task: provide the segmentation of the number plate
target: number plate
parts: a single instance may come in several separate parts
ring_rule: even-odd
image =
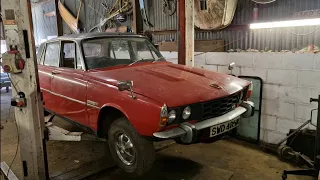
[[[231,130],[239,125],[239,119],[240,119],[238,116],[237,118],[227,122],[217,125],[211,127],[210,130],[210,137],[213,137],[224,133]]]

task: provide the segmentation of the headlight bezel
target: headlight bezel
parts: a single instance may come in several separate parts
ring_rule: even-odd
[[[187,107],[184,107],[182,111],[181,116],[183,120],[187,120],[191,117],[192,111],[191,107],[189,106],[185,106]]]
[[[161,127],[174,125],[177,124],[183,123],[188,121],[193,120],[201,119],[202,106],[201,103],[197,103],[193,104],[190,104],[181,106],[173,107],[167,107],[167,116],[166,123],[165,125],[161,125]],[[182,117],[184,109],[187,108],[188,106],[191,110],[191,115],[186,119],[185,119]],[[168,120],[169,117],[169,113],[174,110],[176,114],[176,115],[175,119],[171,121]],[[161,119],[160,117],[160,121],[161,123]]]
[[[167,124],[169,124],[169,125],[174,123],[177,118],[177,114],[176,110],[172,109],[174,110],[170,110],[168,114]]]

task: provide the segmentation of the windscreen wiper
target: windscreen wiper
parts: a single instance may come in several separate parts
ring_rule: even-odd
[[[146,58],[142,58],[138,60],[137,60],[127,66],[130,66],[136,63],[144,60],[149,60]]]
[[[159,57],[152,62],[153,63],[154,63],[161,59],[165,59],[165,57]]]

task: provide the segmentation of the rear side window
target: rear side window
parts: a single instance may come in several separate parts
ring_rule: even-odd
[[[58,67],[59,65],[59,54],[60,56],[59,52],[60,52],[59,50],[60,46],[59,48],[59,43],[57,42],[53,43],[48,43],[46,47],[45,57],[44,61],[44,65]]]
[[[61,60],[62,64],[59,66],[64,67],[71,68],[75,68],[76,51],[76,44],[73,42],[63,42],[63,44],[62,61]]]
[[[61,67],[73,68],[78,69],[82,69],[81,58],[80,60],[79,50],[77,47],[75,42],[62,42],[63,51],[62,54],[62,60],[60,66]]]

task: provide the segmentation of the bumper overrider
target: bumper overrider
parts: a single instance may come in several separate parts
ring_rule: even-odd
[[[246,118],[250,117],[254,115],[255,108],[254,107],[254,103],[250,101],[244,101],[240,106],[229,112],[221,116],[209,119],[193,124],[187,122],[183,123],[180,124],[180,127],[175,128],[168,130],[160,132],[153,133],[153,137],[154,136],[161,139],[168,139],[181,138],[182,141],[186,143],[190,143],[194,142],[197,137],[197,132],[200,130],[212,127],[213,126],[228,122],[229,121],[233,120],[241,116],[241,117]]]

